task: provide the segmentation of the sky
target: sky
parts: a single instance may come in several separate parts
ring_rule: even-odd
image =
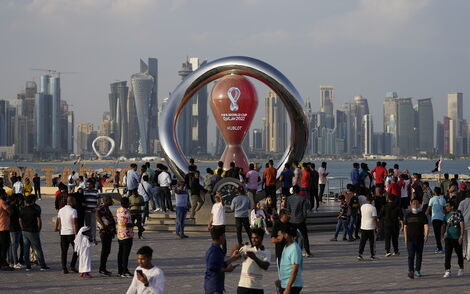
[[[37,80],[42,73],[30,68],[49,68],[64,72],[76,72],[62,75],[62,98],[72,105],[76,123],[93,122],[96,126],[101,120],[103,111],[108,111],[109,84],[116,80],[129,80],[130,75],[139,71],[139,58],[156,57],[159,61],[159,98],[167,97],[180,81],[177,72],[188,55],[210,60],[233,55],[244,55],[260,59],[271,64],[285,74],[299,91],[305,100],[311,100],[314,112],[319,110],[319,85],[332,84],[336,92],[335,108],[359,95],[368,99],[376,130],[382,130],[383,97],[387,91],[397,91],[400,97],[433,98],[435,119],[441,120],[447,111],[447,92],[464,92],[464,117],[470,120],[470,48],[469,19],[470,1],[462,0],[321,0],[241,0],[237,1],[179,0],[0,0],[0,99],[15,99],[27,80]],[[257,92],[260,98],[265,97],[265,88]],[[254,126],[260,125],[261,118],[255,118]],[[259,117],[265,111],[259,110]]]

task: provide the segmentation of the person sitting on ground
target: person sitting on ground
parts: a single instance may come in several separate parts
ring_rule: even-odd
[[[148,246],[142,246],[137,252],[137,263],[140,265],[136,268],[133,279],[126,293],[127,294],[140,294],[149,293],[158,294],[162,294],[166,291],[164,289],[165,279],[164,272],[156,266],[152,265],[152,260],[153,250]]]
[[[263,228],[267,235],[269,233],[266,222],[266,216],[263,209],[262,208],[260,202],[256,202],[254,210],[253,208],[250,214],[250,229]]]

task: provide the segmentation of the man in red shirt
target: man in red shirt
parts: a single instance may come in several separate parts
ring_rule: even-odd
[[[380,162],[377,162],[377,166],[371,171],[371,174],[375,176],[375,181],[376,185],[375,194],[377,196],[382,196],[384,191],[384,186],[385,180],[388,175],[388,173],[382,162],[378,161]]]
[[[398,199],[402,198],[401,197],[401,187],[398,183],[398,179],[397,177],[393,177],[392,179],[392,183],[388,186],[388,190],[387,191],[388,195],[392,195]]]
[[[267,167],[265,169],[263,175],[265,185],[265,189],[266,197],[269,197],[273,199],[273,203],[275,209],[277,201],[276,196],[276,178],[277,172],[275,168],[273,166],[273,162],[274,161],[270,160]]]
[[[309,169],[310,165],[307,163],[303,163],[302,166],[303,168],[301,172],[300,190],[301,190],[299,194],[305,198],[307,198],[309,194],[310,180],[310,173]]]

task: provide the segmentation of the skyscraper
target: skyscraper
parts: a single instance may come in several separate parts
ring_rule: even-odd
[[[442,122],[438,121],[437,123],[436,130],[436,152],[439,154],[444,154],[444,126]]]
[[[54,151],[52,147],[52,128],[53,120],[52,122],[53,110],[53,99],[52,95],[46,94],[41,92],[36,94],[36,151],[40,153],[45,153]]]
[[[287,146],[287,112],[283,104],[283,103],[274,91],[270,90],[265,100],[266,112],[266,152],[284,152]]]
[[[418,147],[419,151],[424,152],[431,153],[434,149],[434,126],[433,107],[431,98],[427,98],[425,99],[418,99],[417,109],[418,111],[418,120],[417,124],[418,136]]]
[[[320,112],[321,112],[325,113],[326,121],[326,127],[332,129],[334,128],[333,104],[334,100],[334,95],[333,86],[329,85],[321,85],[320,88]]]
[[[373,122],[372,115],[370,114],[364,114],[362,120],[362,130],[363,136],[362,135],[364,150],[363,154],[365,155],[369,155],[374,153],[373,148],[373,140],[374,136],[373,127]]]
[[[463,94],[458,92],[453,93],[448,93],[448,116],[450,120],[449,126],[452,130],[449,130],[449,138],[451,141],[449,143],[450,151],[449,149],[450,154],[458,155],[462,155],[466,154],[466,148],[467,150],[466,141],[466,127],[467,123],[463,118]]]
[[[77,125],[77,132],[76,130],[77,136],[77,144],[76,151],[77,153],[82,155],[86,153],[91,152],[91,149],[89,149],[89,136],[92,134],[93,130],[93,125],[90,123],[81,123]]]
[[[448,96],[448,115],[447,115],[450,119],[457,120],[462,120],[463,118],[463,93],[457,92],[453,92],[455,93],[449,93]]]
[[[182,150],[186,155],[199,154],[207,154],[207,123],[208,119],[207,108],[207,103],[208,97],[207,86],[202,87],[192,96],[183,109],[178,122],[177,131],[179,144]],[[182,80],[193,71],[197,70],[200,66],[204,65],[207,61],[196,57],[191,57],[184,62],[181,69],[178,73]]]
[[[253,129],[253,151],[262,151],[264,150],[263,139],[263,133],[262,129]]]
[[[140,72],[136,73],[131,76],[131,87],[128,93],[127,106],[127,115],[128,123],[127,127],[128,135],[126,139],[122,131],[126,129],[121,126],[121,150],[125,149],[123,141],[127,139],[127,144],[131,150],[137,150],[137,153],[143,155],[149,154],[150,150],[153,150],[154,141],[158,138],[157,131],[158,117],[157,119],[158,111],[157,78],[158,64],[157,59],[153,58],[149,58],[148,65],[140,59]],[[121,82],[119,86],[124,93],[126,90],[126,86]],[[129,130],[138,130],[138,132],[129,132]],[[113,117],[113,113],[111,113],[111,118]],[[118,88],[116,92],[120,92]],[[123,114],[120,118],[123,119]],[[118,115],[116,110],[116,116]]]
[[[384,133],[389,133],[391,137],[392,145],[392,154],[396,155],[399,154],[398,143],[398,123],[397,100],[398,96],[396,92],[387,92],[384,102],[384,110],[383,119]]]
[[[9,101],[5,100],[0,100],[0,146],[9,146],[13,144],[12,124],[12,120],[13,116],[12,117],[11,107]]]

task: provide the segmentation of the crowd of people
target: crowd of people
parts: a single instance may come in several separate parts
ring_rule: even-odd
[[[153,170],[148,162],[139,167],[133,163],[123,177],[117,172],[113,179],[114,190],[124,187],[119,208],[113,213],[110,208],[114,200],[107,194],[100,195],[103,177],[71,174],[65,183],[59,182],[54,204],[57,214],[55,229],[60,235],[62,273],[77,272],[84,278],[91,278],[91,249],[100,243],[101,247],[99,274],[109,276],[113,275],[106,267],[113,239],[118,238],[118,276],[134,278],[127,293],[141,293],[149,287],[162,294],[164,290],[164,275],[162,270],[151,264],[152,250],[144,245],[137,253],[139,266],[132,274],[128,268],[129,255],[132,249],[135,227],[139,238],[144,238],[144,226],[152,209],[154,213],[176,212],[176,238],[188,238],[184,230],[186,218],[194,219],[205,201],[212,200],[212,206],[208,227],[213,243],[206,253],[205,294],[224,293],[224,274],[234,270],[236,260],[243,259],[237,293],[263,293],[263,274],[271,264],[271,252],[263,244],[265,236],[270,237],[275,249],[274,256],[280,279],[274,282],[279,293],[300,293],[303,286],[302,274],[303,258],[312,256],[306,222],[308,214],[317,211],[322,204],[328,175],[326,162],[322,162],[317,170],[314,163],[288,163],[278,172],[271,160],[262,168],[252,162],[246,172],[231,162],[226,170],[223,162],[219,162],[215,170],[208,168],[203,177],[192,158],[184,180],[178,180],[170,174],[168,167],[160,163]],[[367,242],[370,248],[370,259],[376,259],[376,241],[384,241],[385,257],[399,256],[399,233],[403,232],[408,255],[408,278],[420,277],[424,245],[429,236],[431,223],[436,241],[436,255],[445,253],[444,264],[446,278],[451,276],[451,258],[454,251],[457,255],[459,267],[458,276],[464,275],[464,258],[470,261],[470,199],[468,184],[460,181],[457,174],[451,180],[448,174],[432,189],[430,183],[422,180],[420,174],[401,171],[398,165],[388,170],[386,162],[379,162],[371,171],[366,163],[354,163],[347,188],[338,195],[339,207],[337,226],[331,241],[337,241],[342,229],[343,240],[351,242],[359,240],[357,260],[362,260]],[[41,208],[36,202],[41,196],[37,174],[32,182],[14,174],[10,179],[12,187],[5,187],[0,177],[0,265],[2,270],[9,271],[24,268],[30,272],[32,263],[37,263],[41,270],[49,270],[41,246],[40,232],[42,227]],[[214,189],[222,178],[235,178],[240,184],[234,198],[226,205],[224,196]],[[228,247],[225,236],[227,221],[226,206],[233,212],[237,242],[231,249],[227,260]],[[73,250],[70,265],[67,261],[70,246]],[[248,239],[243,239],[243,229]]]

